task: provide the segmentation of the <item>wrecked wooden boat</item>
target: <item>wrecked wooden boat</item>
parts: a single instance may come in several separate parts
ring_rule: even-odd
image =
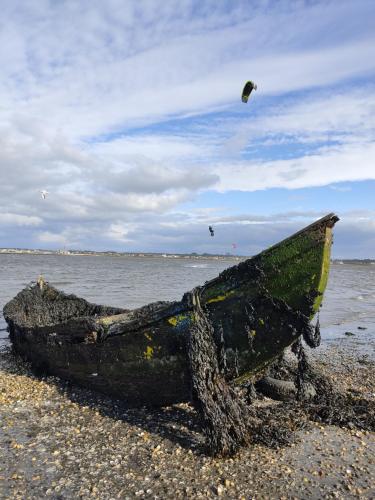
[[[31,363],[35,370],[54,375],[122,399],[130,405],[164,405],[190,400],[191,394],[188,354],[189,333],[194,323],[194,297],[198,297],[212,325],[220,364],[227,380],[242,381],[260,371],[300,337],[302,332],[298,326],[300,317],[302,325],[312,318],[320,306],[328,278],[333,226],[339,217],[329,214],[288,238],[257,255],[223,271],[219,276],[183,296],[182,301],[168,302],[156,302],[134,310],[128,310],[95,305],[73,295],[67,295],[42,280],[24,289],[3,308],[14,350]]]

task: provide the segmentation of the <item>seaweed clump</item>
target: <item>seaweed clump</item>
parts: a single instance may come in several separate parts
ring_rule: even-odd
[[[206,440],[207,451],[213,456],[222,457],[232,456],[243,446],[257,443],[275,448],[289,445],[296,439],[296,431],[303,429],[313,420],[328,424],[365,430],[375,430],[375,402],[339,392],[329,378],[311,368],[299,335],[291,349],[297,357],[297,366],[286,362],[282,356],[270,367],[269,372],[273,377],[293,380],[296,388],[294,400],[260,406],[249,405],[245,401],[253,402],[256,394],[252,383],[237,389],[225,379],[225,363],[221,362],[222,345],[215,342],[214,329],[207,312],[202,306],[200,300],[200,291],[197,287],[187,297],[194,314],[194,321],[188,340],[188,355],[190,366],[193,401],[200,416]],[[307,318],[300,313],[287,310],[292,328],[296,328],[311,348],[320,344],[319,324],[314,329]],[[314,388],[313,394],[305,390],[309,386]]]
[[[200,303],[199,289],[194,289],[190,294],[189,299],[194,309],[194,324],[190,332],[188,348],[192,385],[193,400],[201,417],[207,444],[210,454],[223,457],[235,454],[241,446],[248,444],[250,440],[249,427],[250,412],[241,398],[239,398],[235,391],[226,381],[219,368],[216,345],[214,341],[214,333],[212,325],[202,307]]]
[[[197,288],[187,295],[186,299],[193,311],[194,321],[190,331],[188,342],[188,355],[190,367],[192,390],[192,399],[201,418],[208,451],[211,455],[223,457],[234,455],[240,447],[252,443],[257,442],[274,446],[284,445],[290,442],[292,434],[296,429],[301,427],[301,414],[288,415],[288,422],[283,414],[274,408],[255,408],[246,404],[246,391],[239,390],[227,381],[225,377],[225,358],[223,354],[222,337],[216,344],[214,329],[207,312],[202,306],[200,300],[201,289]],[[256,319],[257,306],[276,308],[279,314],[268,317],[266,327],[270,329],[279,328],[282,322],[295,332],[296,337],[300,334],[309,335],[312,328],[308,318],[302,314],[291,309],[282,301],[276,301],[266,296],[262,296],[248,306],[248,320],[251,325]],[[305,366],[300,363],[303,370]]]
[[[297,368],[293,367],[292,363],[287,362],[282,357],[271,367],[270,372],[271,376],[285,379],[294,380],[297,387],[300,379],[305,384],[309,384],[313,386],[316,393],[313,398],[306,400],[297,396],[297,400],[299,400],[299,405],[309,420],[321,422],[330,425],[373,431],[375,430],[375,401],[356,396],[348,392],[343,392],[337,389],[337,382],[335,383],[328,377],[310,365],[306,354],[300,341],[296,341],[297,347],[293,346],[292,349],[299,357],[302,350],[303,363],[298,362]],[[298,405],[294,403],[294,408]]]
[[[306,404],[304,410],[309,419],[331,425],[370,431],[375,431],[375,401],[352,395],[350,392],[344,393],[337,390],[332,382],[328,378],[309,367],[308,372],[308,377],[316,388],[317,394],[314,399]]]
[[[294,432],[306,427],[310,421],[352,429],[375,431],[375,401],[355,396],[348,392],[346,393],[339,391],[333,382],[325,375],[318,371],[309,364],[307,356],[299,338],[292,350],[297,354],[298,364],[296,368],[282,357],[270,367],[269,374],[274,377],[293,380],[297,388],[295,400],[284,401],[274,406],[262,408],[258,408],[256,413],[262,424],[259,429],[254,428],[252,441],[273,447],[290,444],[294,439]],[[306,399],[302,390],[308,384],[312,385],[316,391],[314,397]]]

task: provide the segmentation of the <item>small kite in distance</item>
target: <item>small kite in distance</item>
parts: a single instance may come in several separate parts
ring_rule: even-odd
[[[210,227],[209,225],[209,229],[211,237],[215,236],[214,235],[214,230],[211,225]]]
[[[232,243],[232,248],[235,249],[237,248],[237,244],[236,243]]]
[[[48,191],[44,190],[41,190],[40,193],[41,193],[41,197],[42,199],[46,199],[47,195],[49,194]]]
[[[243,89],[242,96],[242,101],[243,103],[247,103],[251,93],[253,90],[257,90],[257,86],[254,82],[250,81],[247,81]]]

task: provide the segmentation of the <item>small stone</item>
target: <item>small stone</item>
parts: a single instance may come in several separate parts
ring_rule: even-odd
[[[216,489],[216,492],[218,496],[222,496],[224,492],[224,488],[223,486],[219,484]]]

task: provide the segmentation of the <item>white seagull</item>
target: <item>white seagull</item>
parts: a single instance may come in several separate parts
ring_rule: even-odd
[[[42,199],[46,199],[47,195],[49,194],[48,191],[44,190],[42,190],[40,191]]]

